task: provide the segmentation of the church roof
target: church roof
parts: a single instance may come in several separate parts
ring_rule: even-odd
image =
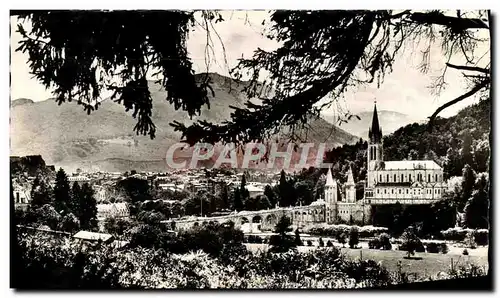
[[[326,181],[325,186],[335,186],[335,181],[334,181],[332,176],[331,169],[329,168],[327,173],[326,176]]]
[[[441,168],[435,161],[431,160],[411,160],[409,161],[385,161],[381,162],[380,169],[381,170],[406,170],[410,169],[412,170],[423,169],[432,170],[437,169],[441,169]]]
[[[380,143],[382,139],[382,131],[379,123],[377,109],[376,105],[375,103],[371,126],[369,129],[369,138],[372,143]]]

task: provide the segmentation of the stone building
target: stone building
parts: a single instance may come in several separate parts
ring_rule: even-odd
[[[367,204],[393,204],[397,202],[404,204],[429,204],[441,199],[447,187],[446,183],[443,179],[443,171],[442,167],[432,160],[414,160],[392,161],[385,161],[383,157],[383,151],[382,130],[379,124],[376,106],[375,105],[372,123],[369,132],[368,157],[368,164],[367,177],[365,191],[365,199]]]

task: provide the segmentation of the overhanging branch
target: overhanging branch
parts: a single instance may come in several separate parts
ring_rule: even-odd
[[[471,66],[455,65],[450,63],[446,63],[446,64],[448,67],[461,70],[472,71],[483,72],[481,73],[489,74],[490,72],[490,70],[488,69],[479,67]]]
[[[433,123],[438,114],[445,109],[469,97],[473,95],[483,88],[484,88],[490,83],[490,79],[486,79],[476,85],[476,86],[466,93],[460,96],[455,99],[450,101],[443,105],[438,108],[429,118],[428,128],[432,130]]]
[[[411,20],[417,23],[431,25],[440,25],[445,26],[458,31],[469,29],[489,29],[488,25],[481,20],[476,18],[460,18],[451,16],[447,16],[442,13],[438,12],[428,12],[424,13],[418,12],[413,12],[410,17]]]

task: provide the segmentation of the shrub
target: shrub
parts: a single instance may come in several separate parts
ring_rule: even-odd
[[[270,236],[269,243],[271,252],[285,252],[296,247],[295,237],[288,235],[288,234],[292,229],[291,227],[292,223],[289,217],[286,216],[282,216],[276,225],[274,231],[278,234]]]
[[[488,245],[489,237],[489,231],[486,229],[480,229],[475,231],[474,236],[475,242],[479,245],[483,246]]]
[[[389,235],[386,233],[381,233],[378,239],[379,244],[379,248],[385,250],[391,250],[392,248],[392,244],[391,244]]]
[[[439,247],[438,243],[432,242],[428,243],[427,242],[426,249],[429,254],[430,253],[439,253],[440,251],[440,245]]]
[[[336,239],[344,248],[346,241],[346,234],[343,232],[336,235]]]
[[[448,272],[451,277],[455,279],[468,279],[481,276],[485,276],[486,274],[485,270],[479,266],[475,264],[471,263],[464,263],[466,264],[461,264],[457,266],[452,266]]]
[[[462,253],[464,255],[469,255],[468,250],[466,249],[464,249]]]
[[[425,252],[425,249],[421,241],[417,236],[415,233],[414,229],[411,225],[410,227],[406,228],[402,236],[403,243],[399,246],[399,249],[402,250],[407,251],[408,255],[407,256],[409,257],[415,254],[415,252]]]
[[[374,239],[369,240],[368,245],[370,249],[378,249],[380,246],[380,242],[378,238],[374,238]]]
[[[300,230],[296,229],[295,234],[295,242],[296,246],[302,246],[303,244],[302,240],[301,240],[299,231]]]
[[[333,242],[332,244],[331,240],[328,240],[326,244],[327,247],[333,247]]]
[[[449,251],[448,245],[445,243],[441,243],[440,248],[442,254],[447,254]]]
[[[475,236],[475,232],[473,231],[471,231],[467,233],[467,235],[464,240],[464,245],[469,248],[474,249],[475,249],[477,245],[476,246]]]
[[[352,248],[356,248],[359,242],[359,232],[357,228],[356,227],[352,227],[349,236],[349,247]]]
[[[475,237],[477,237],[480,239],[476,239],[476,242],[480,242],[484,243],[484,241],[487,241],[488,237],[488,232],[490,232],[486,229],[481,229],[477,230],[460,228],[461,227],[454,227],[456,228],[452,228],[442,231],[441,232],[441,233],[444,239],[450,241],[460,241],[458,242],[464,241],[469,233],[471,233],[476,232]],[[478,237],[477,233],[481,233]],[[479,244],[482,245],[484,244]]]
[[[312,246],[312,244],[311,240],[307,240],[307,246]]]
[[[304,232],[312,235],[323,236],[327,236],[336,238],[342,234],[347,235],[353,227],[358,228],[359,236],[361,238],[366,238],[375,237],[384,232],[388,232],[388,228],[384,227],[375,227],[370,225],[366,226],[352,226],[343,224],[331,225],[327,224],[323,224],[323,225],[306,228]]]

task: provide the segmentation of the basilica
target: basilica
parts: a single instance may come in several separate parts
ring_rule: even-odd
[[[369,140],[367,152],[367,163],[368,167],[363,199],[356,200],[355,183],[351,169],[349,169],[347,182],[344,186],[345,192],[342,197],[338,183],[333,177],[330,168],[327,174],[324,193],[325,207],[325,222],[334,224],[339,218],[346,222],[350,221],[365,222],[369,219],[372,205],[393,204],[398,202],[403,205],[410,204],[430,204],[441,199],[448,186],[443,179],[443,168],[432,160],[419,160],[385,161],[383,157],[383,144],[382,131],[378,117],[377,109],[375,104],[371,127],[369,129]]]

